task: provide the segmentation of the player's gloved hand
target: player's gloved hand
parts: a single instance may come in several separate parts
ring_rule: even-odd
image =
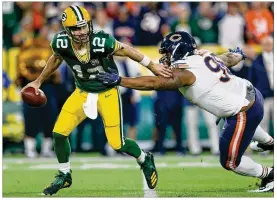
[[[242,55],[242,59],[244,60],[248,57],[246,55],[240,47],[236,47],[235,49],[229,49],[229,52],[236,53],[240,53],[238,54]]]
[[[102,82],[103,82],[103,84],[110,86],[115,86],[120,85],[121,79],[121,78],[116,70],[111,68],[108,68],[108,71],[110,72],[102,72],[104,71],[99,72],[96,76],[96,80],[97,79]]]

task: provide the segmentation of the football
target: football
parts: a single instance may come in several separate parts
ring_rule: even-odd
[[[35,94],[35,89],[32,87],[28,87],[21,92],[21,96],[24,102],[28,104],[29,106],[34,107],[40,107],[44,106],[47,102],[47,99],[43,91],[39,89],[39,95]]]

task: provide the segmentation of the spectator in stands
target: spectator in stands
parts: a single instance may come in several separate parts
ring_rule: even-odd
[[[22,45],[26,40],[31,39],[34,37],[33,20],[31,13],[27,15],[21,20],[20,27],[18,27],[18,30],[14,33],[13,38],[13,44],[18,47]]]
[[[51,41],[52,41],[53,38],[55,34],[59,32],[60,30],[61,32],[62,27],[61,29],[61,24],[58,18],[51,18],[53,19],[49,20],[48,27],[49,25],[48,36],[48,40]]]
[[[256,59],[253,64],[251,72],[251,79],[254,86],[259,90],[260,90],[264,98],[264,117],[261,123],[262,128],[267,132],[269,132],[269,125],[270,117],[274,118],[273,117],[274,101],[274,90],[273,69],[273,38],[270,36],[266,37],[264,37],[261,41],[261,43],[263,51]]]
[[[189,4],[180,3],[178,4],[177,4],[173,7],[170,8],[172,9],[171,11],[172,15],[176,18],[170,23],[170,28],[172,32],[179,31],[185,31],[189,33],[191,33],[191,29],[188,22],[189,22],[190,13],[190,9],[188,5]]]
[[[3,48],[9,49],[9,48],[13,46],[13,39],[12,35],[16,33],[18,28],[18,23],[22,18],[23,14],[23,10],[20,6],[20,3],[12,2],[7,2],[7,1],[2,3],[3,17],[3,41]]]
[[[47,97],[47,101],[46,105],[40,108],[33,108],[29,106],[23,102],[23,111],[25,122],[25,140],[24,138],[25,153],[27,157],[33,158],[37,156],[36,147],[36,137],[41,130],[44,135],[41,150],[41,155],[49,157],[54,155],[52,149],[52,131],[58,112],[57,108],[57,104],[55,92],[55,85],[60,84],[60,76],[57,70],[41,87]],[[49,41],[44,37],[47,37],[46,31],[44,28],[39,37],[35,39],[31,39],[25,42],[21,48],[19,55],[18,61],[19,65],[19,72],[17,81],[16,81],[19,86],[23,87],[28,83],[34,80],[38,77],[46,63],[52,52],[49,45]]]
[[[45,7],[44,11],[45,9],[45,14],[44,16],[47,23],[53,19],[54,18],[58,18],[60,14],[60,11],[57,4],[59,3],[49,2],[45,2],[44,7]]]
[[[132,19],[136,21],[139,15],[140,15],[141,9],[142,4],[138,2],[127,2],[123,5],[125,5],[129,12],[131,17],[132,17]]]
[[[154,105],[155,115],[155,126],[157,133],[157,138],[155,146],[153,151],[159,151],[160,155],[164,155],[165,153],[164,141],[166,136],[167,128],[170,125],[172,128],[175,135],[176,143],[176,150],[178,154],[184,155],[184,149],[182,145],[183,140],[182,135],[181,127],[182,129],[183,103],[183,97],[180,92],[176,90],[177,91],[157,91]]]
[[[219,44],[223,46],[223,47],[234,48],[238,46],[242,46],[244,43],[244,27],[245,25],[244,18],[239,14],[238,9],[238,3],[233,2],[229,2],[231,3],[228,3],[228,7],[226,15],[220,21],[218,25],[219,31]]]
[[[38,35],[40,30],[44,24],[44,3],[42,2],[33,2],[32,5],[33,24],[34,32],[35,35]]]
[[[114,37],[119,41],[123,39],[127,38],[128,41],[133,44],[135,41],[135,24],[131,17],[130,17],[127,9],[124,5],[123,7],[121,7],[118,19],[115,20],[113,25],[114,33]]]
[[[247,11],[249,10],[248,2],[240,2],[238,3],[239,13],[244,16]]]
[[[207,111],[201,110],[197,107],[193,105],[187,100],[185,98],[184,102],[185,106],[185,122],[187,129],[187,142],[188,148],[192,156],[193,155],[200,155],[202,152],[202,148],[199,139],[199,126],[198,128],[199,123],[200,111],[206,124],[209,136],[209,138],[210,150],[213,155],[218,155],[219,153],[219,140],[218,129],[215,122],[216,122],[216,117]]]
[[[85,8],[88,12],[92,19],[95,19],[96,13],[97,10],[99,9],[103,9],[103,3],[101,2],[92,2],[94,3],[90,2],[84,2],[84,6]]]
[[[120,11],[120,6],[119,2],[107,2],[105,11],[106,11],[108,17],[114,20],[118,18]]]
[[[164,12],[161,12],[158,7],[158,3],[154,2],[148,3],[147,2],[147,6],[142,7],[140,14],[138,17],[138,23],[136,29],[137,42],[136,45],[156,45],[163,39],[163,35],[169,32],[169,27],[166,23],[165,18],[167,16],[163,16]]]
[[[105,10],[104,9],[100,9],[96,11],[96,18],[93,24],[94,31],[95,30],[102,30],[109,34],[114,35],[113,28],[113,22],[111,18],[109,18]]]
[[[192,35],[200,39],[201,43],[217,43],[218,41],[218,28],[215,20],[216,14],[213,10],[211,2],[200,2],[198,8],[197,13],[190,19],[190,23],[191,31]]]
[[[272,14],[269,10],[268,8],[261,8],[261,2],[251,2],[251,9],[245,13],[246,27],[246,32],[247,40],[248,44],[259,44],[263,38],[272,34],[273,32],[273,18]]]

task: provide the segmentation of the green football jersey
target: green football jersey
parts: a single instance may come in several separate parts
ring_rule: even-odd
[[[94,31],[90,36],[89,46],[90,52],[90,58],[86,61],[82,60],[73,48],[71,40],[65,31],[61,31],[55,35],[51,43],[51,46],[55,55],[59,55],[62,57],[72,70],[74,74],[76,86],[82,90],[89,92],[97,93],[105,91],[113,87],[111,86],[107,86],[102,83],[96,79],[96,74],[101,71],[107,71],[108,68],[112,68],[118,70],[116,65],[113,59],[112,53],[119,48],[119,43],[115,39],[115,38],[108,34],[103,31]]]

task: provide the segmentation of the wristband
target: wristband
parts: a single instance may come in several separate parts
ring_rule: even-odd
[[[146,56],[144,56],[142,60],[142,61],[139,62],[140,64],[146,67],[150,64],[151,60]]]

